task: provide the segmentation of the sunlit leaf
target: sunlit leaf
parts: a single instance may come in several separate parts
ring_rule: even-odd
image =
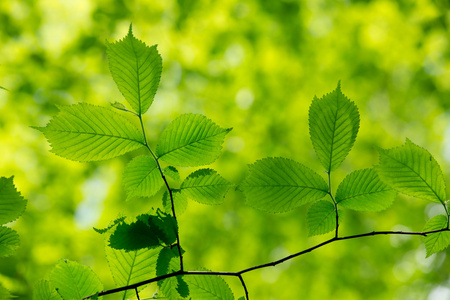
[[[4,226],[0,226],[0,257],[10,256],[10,255],[14,254],[15,250],[19,247],[20,241],[18,233],[10,228]]]
[[[61,296],[57,293],[56,289],[51,285],[49,281],[45,280],[40,280],[35,286],[33,292],[33,300],[62,300]],[[3,299],[5,298],[0,298]]]
[[[116,42],[107,44],[107,53],[111,74],[120,91],[136,113],[141,114],[145,113],[153,102],[159,84],[162,68],[162,59],[157,50],[156,45],[149,47],[144,43],[133,36],[131,25],[130,24],[129,32],[123,39]]]
[[[178,171],[175,167],[171,166],[169,166],[163,169],[163,174],[164,172],[165,176],[169,177],[174,180],[177,181],[179,181],[181,179]]]
[[[133,251],[117,250],[106,246],[106,255],[111,273],[117,286],[125,286],[146,280],[151,277],[156,275],[156,263],[160,250],[159,248],[153,249],[144,249]],[[134,290],[128,290],[121,293],[121,299],[127,299],[135,295]],[[146,286],[142,286],[137,289],[140,290]]]
[[[321,200],[312,204],[308,211],[307,216],[308,236],[312,236],[325,234],[335,229],[336,227],[336,216],[334,204],[330,202],[325,200]],[[342,218],[342,211],[338,209],[339,217],[339,225]]]
[[[143,137],[136,127],[120,114],[109,109],[84,103],[80,103],[69,106],[61,106],[59,113],[50,120],[46,127],[35,127],[45,134],[52,147],[52,152],[60,156],[71,160],[84,161],[94,161],[112,158],[137,149],[144,145]]]
[[[10,294],[10,293],[1,283],[0,286],[0,299],[7,300],[17,298]]]
[[[50,282],[64,299],[82,299],[82,298],[96,293],[103,290],[103,286],[100,280],[94,272],[88,267],[72,261],[66,260],[60,260],[50,273]]]
[[[183,277],[188,285],[191,299],[208,300],[214,300],[218,299],[225,300],[234,300],[234,296],[231,290],[226,282],[220,276],[214,275],[190,275]]]
[[[129,162],[126,167],[123,174],[123,183],[128,196],[128,198],[135,197],[150,197],[156,194],[164,184],[164,182],[162,178],[156,162],[151,156],[138,156]]]
[[[172,193],[175,208],[175,212],[177,216],[178,216],[182,214],[186,211],[188,204],[187,197],[183,194],[182,194],[180,190],[173,190]],[[164,210],[167,213],[172,214],[172,206],[168,192],[165,192],[162,199]]]
[[[407,195],[435,202],[445,203],[446,199],[445,181],[440,166],[428,151],[416,145],[407,139],[405,145],[395,148],[387,150],[380,149],[380,163],[376,170],[382,180],[389,185],[398,191]]]
[[[359,211],[372,211],[374,212],[383,210],[391,206],[396,196],[396,191],[381,181],[374,169],[364,169],[353,172],[344,178],[344,179],[339,186],[336,195],[336,201],[343,207]]]
[[[424,239],[425,246],[427,255],[425,256],[429,257],[434,253],[440,252],[449,246],[450,242],[450,231],[443,231],[445,232],[432,233],[427,235]],[[428,220],[423,230],[424,231],[429,231],[438,230],[442,229],[447,228],[447,217],[443,215],[438,215]]]
[[[210,164],[218,158],[221,152],[222,146],[225,136],[231,129],[225,129],[220,127],[204,116],[197,114],[184,114],[172,121],[165,129],[162,133],[156,149],[156,155],[166,162],[177,166],[192,167]]]
[[[351,149],[355,141],[359,128],[359,113],[355,104],[342,94],[339,82],[337,88],[332,92],[319,99],[315,97],[310,107],[309,114],[309,126],[311,139],[315,150],[322,164],[328,172],[335,170],[343,161]]]
[[[285,212],[319,199],[325,196],[329,190],[325,180],[312,170],[297,162],[286,158],[265,158],[256,162],[249,167],[249,174],[240,186],[246,197],[247,204],[255,208],[271,213]]]
[[[5,224],[12,221],[16,220],[25,210],[26,205],[27,201],[23,198],[14,185],[13,181],[13,177],[8,178],[2,177],[0,179],[0,224]]]
[[[199,169],[188,176],[183,182],[180,187],[181,193],[191,199],[203,204],[215,205],[223,203],[225,195],[231,185],[230,183],[218,174],[215,170],[209,169]]]

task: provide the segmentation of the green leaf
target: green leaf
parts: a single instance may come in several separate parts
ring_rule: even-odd
[[[176,247],[166,248],[161,249],[157,262],[157,270],[156,272],[157,276],[161,276],[167,274],[180,270],[180,266],[179,257],[178,251]],[[189,294],[189,290],[185,282],[181,276],[175,276],[159,281],[158,282],[158,286],[163,294],[170,300],[176,300],[180,299],[180,296],[185,297]]]
[[[0,85],[0,89],[7,91],[9,90],[5,88],[1,86]]]
[[[334,204],[330,202],[325,200],[321,200],[312,204],[307,213],[308,236],[312,236],[325,234],[335,229],[336,227],[336,216]],[[342,211],[338,209],[339,217],[339,225],[342,219]]]
[[[146,224],[142,220],[138,220],[130,224],[123,223],[119,224],[114,232],[109,239],[109,246],[115,249],[121,250],[132,251],[147,248],[154,248],[160,245],[159,240],[157,236],[153,230]]]
[[[181,179],[178,171],[175,167],[171,166],[169,166],[163,169],[163,173],[167,176],[176,181],[179,181]]]
[[[111,106],[116,109],[123,111],[128,111],[125,105],[121,103],[117,102],[113,102],[115,103],[111,103]]]
[[[12,255],[19,246],[20,243],[19,236],[16,231],[10,228],[4,226],[0,226],[0,257],[4,257]]]
[[[50,120],[46,127],[34,127],[42,132],[51,144],[53,153],[67,159],[86,162],[87,161],[94,161],[112,158],[137,149],[144,145],[143,136],[136,127],[120,114],[109,109],[84,103],[81,103],[69,106],[61,106],[59,113]]]
[[[156,275],[156,264],[160,249],[144,249],[133,251],[117,250],[106,246],[106,257],[116,286],[125,286],[144,281]],[[121,293],[121,299],[125,300],[135,295],[135,290],[128,290]],[[140,290],[146,286],[142,286],[137,289]]]
[[[286,212],[324,197],[328,191],[328,187],[324,179],[312,170],[297,162],[286,158],[265,158],[256,162],[249,167],[249,174],[240,186],[246,197],[248,205],[264,211],[273,213]]]
[[[387,150],[380,149],[380,163],[376,170],[381,179],[387,184],[398,191],[407,195],[439,203],[444,203],[446,199],[445,181],[440,166],[428,151],[416,145],[407,139],[405,145],[395,148]]]
[[[337,88],[332,92],[323,96],[321,99],[315,97],[309,109],[309,124],[310,136],[315,150],[322,164],[328,172],[335,170],[343,161],[351,149],[355,141],[359,128],[359,113],[355,104],[342,94],[339,82]]]
[[[431,256],[434,253],[440,252],[449,246],[450,242],[450,231],[441,232],[429,234],[425,237],[424,236],[424,241],[426,249],[427,257]],[[447,227],[447,217],[443,215],[437,215],[429,220],[426,224],[423,231],[430,231],[443,229]]]
[[[164,182],[162,178],[156,162],[151,156],[138,156],[128,163],[123,174],[123,183],[128,196],[128,199],[132,197],[150,197],[156,194],[164,184]]]
[[[188,203],[186,196],[182,194],[180,190],[173,190],[172,193],[175,208],[175,212],[177,216],[178,216],[182,214],[186,211]],[[163,203],[164,210],[166,213],[171,214],[172,212],[172,207],[170,199],[167,190],[163,195],[162,201]]]
[[[0,299],[7,300],[15,298],[15,297],[11,295],[9,291],[1,284],[0,285]]]
[[[375,212],[383,210],[391,206],[396,196],[396,191],[391,188],[383,182],[382,182],[374,169],[365,169],[361,170],[355,171],[345,177],[339,186],[336,195],[336,202],[343,207],[359,211],[370,211]]]
[[[5,224],[15,220],[25,211],[27,201],[23,198],[14,185],[13,181],[13,177],[8,178],[2,177],[0,179],[0,224]]]
[[[128,33],[123,39],[116,42],[107,44],[107,55],[112,76],[120,91],[136,113],[141,114],[145,113],[153,102],[160,80],[162,69],[162,59],[157,50],[156,45],[149,47],[143,42],[137,39],[133,36],[131,24]]]
[[[66,260],[60,260],[50,273],[50,279],[52,286],[54,286],[60,295],[65,299],[82,299],[82,298],[96,293],[103,289],[103,285],[97,275],[88,267],[72,261]]]
[[[177,166],[188,167],[195,167],[210,164],[216,160],[220,155],[222,146],[225,136],[232,128],[226,129],[220,127],[204,116],[197,114],[184,114],[172,121],[162,133],[156,149],[156,155],[166,162]]]
[[[190,295],[191,299],[206,300],[215,300],[219,299],[224,300],[234,300],[234,296],[231,290],[226,282],[220,276],[212,275],[190,275],[183,277],[187,283],[189,287]]]
[[[33,300],[62,300],[62,299],[55,289],[50,283],[49,281],[45,280],[40,280],[35,286],[33,292]]]
[[[217,205],[223,203],[225,195],[231,185],[230,183],[218,174],[215,170],[209,169],[199,169],[188,176],[183,182],[180,187],[181,193],[191,199],[203,204],[213,205]]]

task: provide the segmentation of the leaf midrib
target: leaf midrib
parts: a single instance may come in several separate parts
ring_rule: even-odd
[[[143,142],[128,137],[112,135],[108,134],[97,133],[85,132],[81,132],[68,130],[64,130],[52,129],[45,128],[44,127],[45,131],[50,132],[50,131],[57,132],[69,133],[76,134],[82,134],[96,136],[112,137],[113,138],[122,139],[136,142],[140,144],[145,145]]]
[[[339,109],[339,103],[338,94],[337,97],[337,102],[336,106],[337,106],[334,118],[333,129],[333,135],[331,140],[331,144],[329,164],[328,171],[330,174],[332,166],[332,162],[334,146],[334,141],[336,134],[336,130],[337,116]]]
[[[131,42],[131,44],[132,50],[135,56],[136,64],[137,83],[138,102],[139,110],[138,114],[139,114],[140,117],[142,115],[141,98],[140,81],[140,77],[139,68],[140,70],[139,63],[139,57],[137,54],[134,44],[134,40],[132,37]]]
[[[324,190],[319,188],[306,186],[292,185],[243,185],[241,186],[250,187],[284,187],[301,188],[307,188],[322,191],[326,193],[328,193],[328,190]]]
[[[171,150],[159,156],[158,158],[162,158],[164,156],[182,148],[187,147],[193,144],[197,143],[201,141],[209,138],[214,137],[227,131],[229,129],[224,129],[219,132],[215,134],[211,135],[205,137],[194,141],[190,143],[185,144]]]
[[[435,195],[440,202],[444,205],[445,205],[443,200],[439,197],[432,187],[426,182],[422,176],[413,169],[404,163],[398,160],[394,157],[391,156],[385,152],[384,155],[385,155],[390,158],[404,166],[409,169],[421,179],[426,185]]]
[[[369,195],[377,193],[379,193],[393,190],[391,189],[385,189],[383,190],[382,190],[370,192],[363,193],[351,196],[344,198],[343,198],[340,200],[337,199],[337,202],[340,203],[346,200],[347,200],[358,197],[362,196]]]

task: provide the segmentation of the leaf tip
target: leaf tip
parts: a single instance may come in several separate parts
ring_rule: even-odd
[[[133,36],[132,29],[132,23],[130,23],[128,33],[128,35]]]

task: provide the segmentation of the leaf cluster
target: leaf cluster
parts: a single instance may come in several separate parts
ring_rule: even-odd
[[[60,107],[59,113],[44,127],[37,128],[45,135],[56,155],[75,161],[94,161],[108,159],[142,148],[147,149],[147,154],[135,157],[127,164],[123,173],[123,185],[128,199],[139,197],[152,197],[165,188],[159,208],[133,218],[119,217],[103,229],[94,229],[105,236],[107,259],[116,284],[126,288],[120,289],[122,300],[133,295],[128,288],[136,284],[136,295],[145,285],[149,277],[154,275],[160,289],[155,298],[176,299],[235,299],[233,293],[222,278],[208,271],[192,274],[184,270],[183,259],[184,251],[181,246],[177,216],[184,212],[190,200],[209,205],[220,205],[232,184],[214,170],[205,166],[214,162],[220,155],[224,139],[231,128],[222,128],[202,114],[183,114],[173,120],[161,133],[155,147],[147,141],[142,115],[149,110],[154,100],[161,76],[162,60],[155,45],[150,47],[134,37],[131,28],[122,40],[106,45],[111,75],[130,108],[121,103],[112,103],[112,109],[83,103]],[[380,149],[380,162],[377,166],[351,172],[338,185],[336,193],[332,193],[331,178],[334,171],[340,167],[355,143],[360,124],[358,106],[343,94],[339,82],[336,89],[320,98],[314,97],[309,110],[309,132],[313,148],[326,174],[326,178],[301,163],[289,158],[277,157],[263,158],[250,165],[248,175],[237,187],[245,196],[247,205],[268,213],[284,213],[309,204],[306,219],[310,236],[326,234],[334,231],[334,241],[339,239],[339,229],[345,209],[363,212],[379,212],[391,207],[398,192],[442,204],[445,214],[430,219],[425,226],[425,231],[432,231],[425,236],[427,256],[444,249],[450,244],[449,225],[445,182],[439,165],[429,152],[409,140],[401,147],[386,150]],[[102,284],[92,270],[69,260],[61,260],[51,272],[49,281],[42,280],[36,287],[35,299],[76,299],[101,296]],[[198,167],[185,178],[180,177],[179,167]],[[240,278],[248,300],[248,293],[240,272],[229,274]],[[141,127],[129,120],[128,116],[134,117]]]
[[[16,220],[18,218],[24,213],[27,202],[16,188],[13,182],[13,177],[5,178],[7,177],[0,177],[0,257],[7,257],[14,254],[20,243],[19,235],[16,231],[5,225]],[[0,284],[0,299],[11,299],[12,296],[7,289]]]

